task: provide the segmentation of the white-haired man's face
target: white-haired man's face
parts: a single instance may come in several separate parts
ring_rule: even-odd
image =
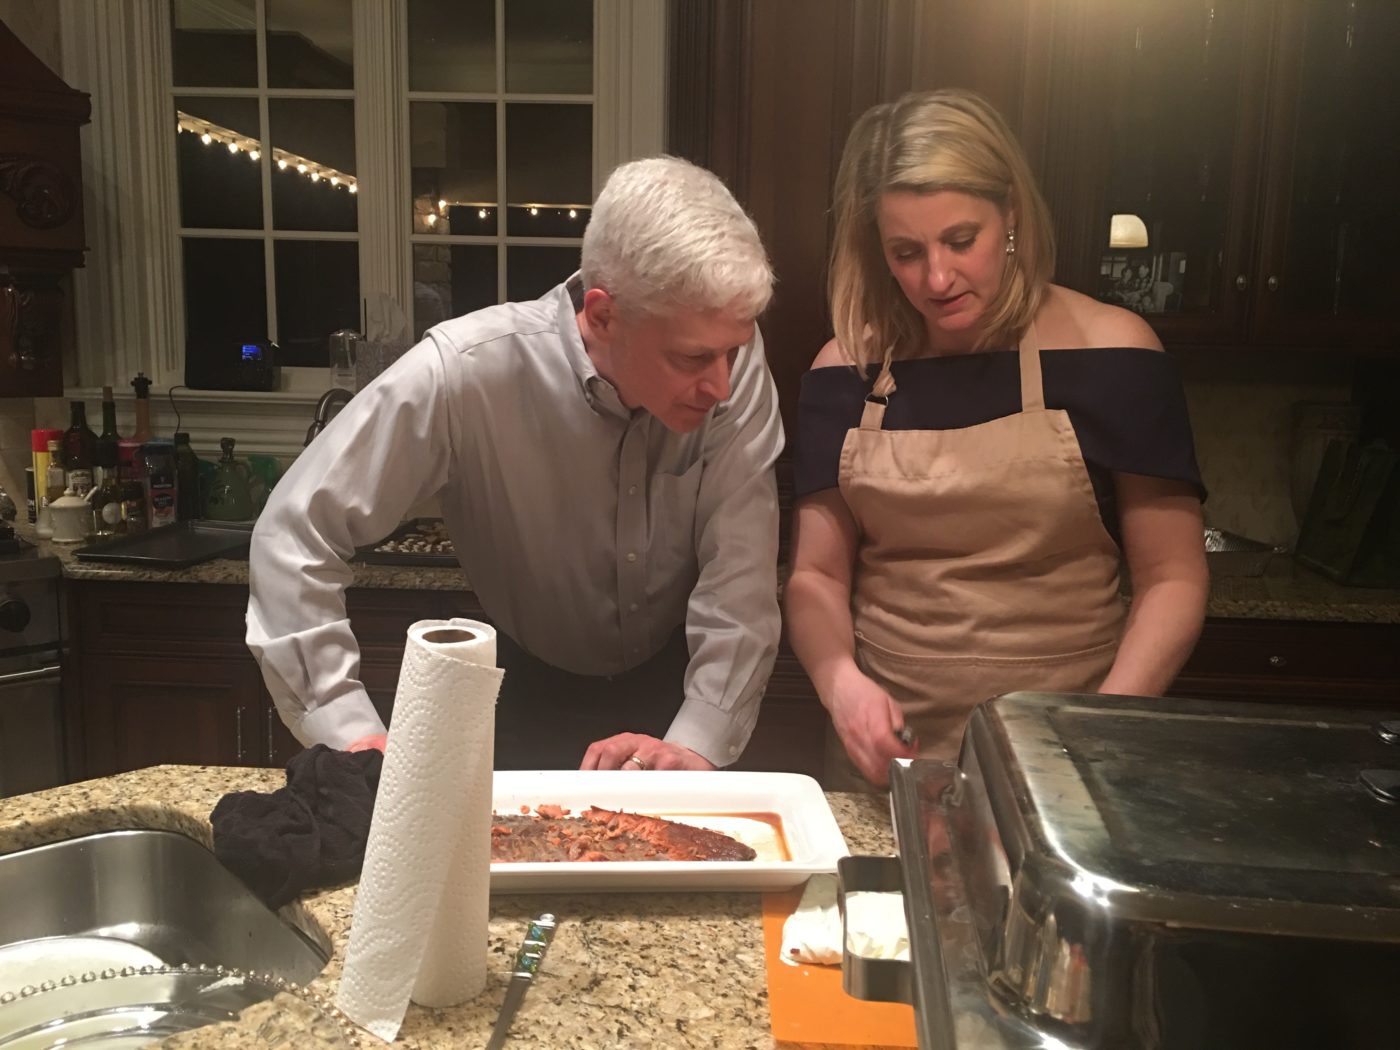
[[[753,318],[726,311],[680,309],[657,317],[623,318],[605,292],[594,289],[587,292],[588,298],[580,320],[586,346],[599,372],[615,386],[626,407],[646,409],[672,431],[685,434],[698,428],[716,405],[730,397],[730,376],[739,350],[753,339],[755,324]]]

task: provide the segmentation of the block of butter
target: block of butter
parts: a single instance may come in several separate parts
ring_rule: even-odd
[[[846,944],[848,952],[861,958],[909,961],[910,957],[907,926],[902,894],[898,892],[880,892],[861,891],[846,893],[845,898],[846,920]]]

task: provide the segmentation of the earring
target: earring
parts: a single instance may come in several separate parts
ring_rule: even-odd
[[[1016,251],[1016,233],[1015,228],[1009,228],[1007,234],[1007,241],[1005,251],[1006,255],[1013,256]]]

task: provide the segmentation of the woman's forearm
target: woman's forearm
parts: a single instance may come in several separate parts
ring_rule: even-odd
[[[1149,585],[1134,596],[1125,632],[1112,668],[1098,690],[1103,693],[1152,696],[1162,695],[1174,680],[1193,650],[1202,626],[1209,580],[1190,578],[1162,580]]]
[[[854,629],[850,609],[850,589],[825,574],[809,570],[799,570],[790,577],[784,589],[784,610],[788,641],[825,705],[834,690],[835,682],[843,672],[854,668]]]

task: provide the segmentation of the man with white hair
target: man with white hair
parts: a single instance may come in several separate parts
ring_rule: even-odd
[[[385,728],[358,678],[359,651],[345,612],[346,557],[391,531],[411,506],[436,495],[469,583],[498,631],[498,663],[507,670],[497,706],[497,756],[501,768],[709,769],[733,763],[747,743],[776,651],[780,625],[776,594],[777,504],[772,465],[784,442],[776,395],[755,321],[770,299],[773,275],[754,224],[715,175],[682,160],[662,157],[623,164],[608,179],[585,231],[580,272],[536,301],[497,305],[441,324],[354,399],[300,457],[273,493],[252,537],[247,639],[281,715],[299,741],[349,749],[383,745]]]

